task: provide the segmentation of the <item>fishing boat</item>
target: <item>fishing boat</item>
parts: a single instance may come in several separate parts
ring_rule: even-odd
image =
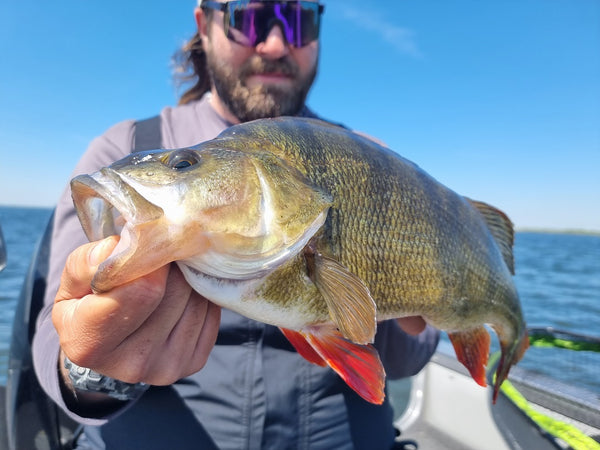
[[[600,393],[570,385],[518,366],[513,368],[508,381],[503,384],[496,404],[492,404],[492,388],[482,388],[474,383],[467,371],[456,359],[450,345],[442,341],[437,352],[422,371],[410,379],[390,382],[388,391],[397,414],[396,427],[398,431],[397,448],[408,450],[448,449],[535,450],[555,449],[600,450]],[[6,387],[0,387],[0,450],[41,449],[70,449],[79,425],[67,417],[44,393],[33,370],[31,347],[36,317],[42,307],[48,258],[48,244],[51,230],[48,226],[34,255],[22,289],[14,320],[7,383]],[[570,352],[600,352],[600,336],[587,336],[546,328],[529,329],[531,346],[548,345],[561,347]],[[490,379],[495,370],[495,355],[491,356],[488,371]],[[0,249],[6,248],[2,242]]]
[[[0,271],[2,271],[6,265],[6,258],[7,260],[6,249],[5,240],[2,232],[2,228],[0,226]]]
[[[396,409],[404,411],[396,421],[400,441],[406,442],[405,449],[446,449],[450,450],[479,449],[515,450],[548,449],[600,450],[600,393],[574,386],[518,366],[512,367],[508,382],[503,383],[496,404],[492,404],[492,393],[490,387],[484,389],[474,384],[467,370],[457,361],[449,344],[441,342],[436,353],[424,369],[407,383],[410,387],[405,404]],[[566,352],[585,351],[600,352],[600,337],[585,336],[549,328],[533,328],[529,330],[531,345],[544,345],[555,340],[555,345],[570,345]],[[496,365],[493,361],[487,371],[490,385]]]

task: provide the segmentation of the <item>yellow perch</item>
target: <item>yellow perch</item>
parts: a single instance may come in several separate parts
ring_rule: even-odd
[[[343,128],[312,119],[280,118],[259,120],[231,127],[214,140],[189,148],[135,153],[91,175],[74,177],[71,184],[75,206],[84,229],[90,241],[118,233],[122,237],[112,256],[99,267],[92,284],[95,291],[105,291],[148,273],[175,260],[192,287],[211,301],[251,318],[280,327],[299,353],[311,362],[331,367],[366,400],[380,404],[384,397],[384,370],[372,344],[379,320],[418,315],[448,333],[458,357],[479,384],[484,385],[490,337],[483,324],[489,324],[498,334],[502,352],[494,389],[494,399],[511,366],[520,359],[528,344],[526,329],[513,279],[513,229],[509,218],[491,206],[462,197],[441,184],[412,163],[388,149]]]

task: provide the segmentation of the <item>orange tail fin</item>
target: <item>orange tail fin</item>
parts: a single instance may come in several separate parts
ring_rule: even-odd
[[[385,372],[376,349],[371,345],[359,345],[345,339],[340,332],[332,328],[313,328],[308,332],[300,332],[281,328],[283,333],[302,356],[310,362],[323,366],[327,364],[354,390],[364,399],[375,404],[382,404],[384,399]]]
[[[450,339],[456,352],[457,358],[469,371],[474,380],[483,387],[487,386],[486,379],[486,367],[488,360],[490,344],[490,336],[485,327],[481,326],[467,331],[448,333]]]

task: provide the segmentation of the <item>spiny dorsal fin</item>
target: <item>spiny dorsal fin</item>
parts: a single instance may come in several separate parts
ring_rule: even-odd
[[[377,326],[376,315],[376,305],[366,285],[355,275],[335,260],[317,252],[306,255],[310,268],[311,278],[324,298],[329,310],[330,317],[345,338],[357,344],[373,343]]]
[[[513,255],[514,233],[513,224],[506,214],[494,207],[483,202],[467,199],[482,215],[503,256],[504,260],[510,271],[514,276],[514,259]]]

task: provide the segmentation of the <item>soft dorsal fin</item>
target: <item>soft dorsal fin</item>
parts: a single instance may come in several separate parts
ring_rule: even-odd
[[[366,344],[374,342],[374,338],[377,326],[376,315],[376,305],[367,287],[362,280],[338,262],[317,252],[313,253],[309,250],[305,255],[310,269],[310,277],[321,293],[328,307],[330,317],[345,338],[357,344]]]
[[[483,202],[467,199],[481,214],[483,217],[503,256],[504,260],[510,271],[514,276],[514,259],[513,255],[514,233],[513,224],[506,214],[494,207]]]

